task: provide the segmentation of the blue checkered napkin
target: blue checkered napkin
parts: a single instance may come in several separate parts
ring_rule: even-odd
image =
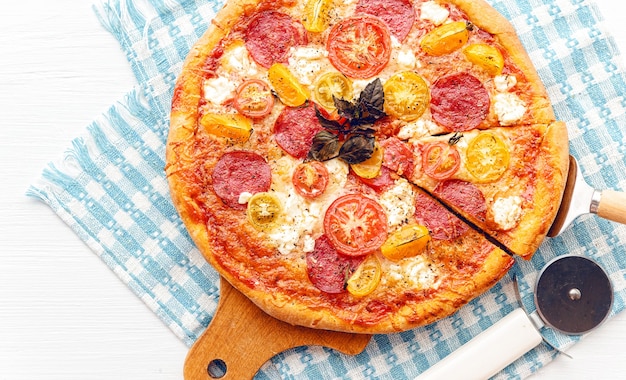
[[[29,194],[44,200],[162,320],[189,346],[194,342],[211,320],[219,297],[218,276],[193,246],[171,203],[163,170],[169,108],[173,86],[187,52],[204,31],[221,4],[213,0],[111,0],[96,7],[103,24],[119,40],[140,85],[88,126],[83,136],[75,140],[63,160],[50,163],[39,181],[30,188]],[[602,30],[601,19],[592,2],[580,0],[530,1],[526,0],[488,0],[513,23],[547,87],[558,117],[568,123],[571,153],[577,157],[588,182],[597,188],[626,189],[625,109],[626,81],[620,57],[611,38]],[[256,375],[258,379],[300,378],[383,379],[411,379],[518,307],[510,274],[487,293],[470,303],[453,316],[434,324],[402,333],[376,336],[362,354],[350,357],[322,347],[307,347],[290,350],[275,357]],[[531,262],[520,262],[513,270],[518,279],[525,307],[533,311],[532,291],[537,272],[553,257],[568,253],[584,254],[597,260],[610,274],[615,290],[614,313],[624,310],[626,293],[626,227],[591,216],[581,218],[559,238],[547,239]],[[545,345],[540,345],[498,374],[496,378],[524,378],[551,360],[557,354]],[[557,347],[565,349],[575,343],[576,339],[545,330],[545,336]]]

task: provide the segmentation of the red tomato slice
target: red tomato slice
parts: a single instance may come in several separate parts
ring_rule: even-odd
[[[380,72],[389,61],[391,53],[391,40],[389,30],[385,23],[376,17],[367,15],[361,15],[348,18],[332,27],[327,42],[328,57],[332,65],[348,77],[364,79],[371,78]]]
[[[269,114],[274,104],[274,99],[269,85],[261,80],[257,79],[250,79],[245,81],[238,87],[234,101],[234,106],[240,114],[253,118],[261,118]]]
[[[422,166],[425,173],[432,178],[439,180],[447,179],[453,175],[460,168],[460,156],[457,149],[453,146],[445,142],[435,142],[433,143],[429,143],[424,146],[422,152]]]
[[[299,164],[294,171],[292,178],[292,182],[297,193],[303,197],[312,199],[317,197],[324,193],[329,179],[329,174],[324,164],[318,161],[311,161]]]
[[[367,254],[380,248],[387,238],[388,231],[387,218],[385,212],[377,202],[360,194],[349,194],[338,198],[329,206],[324,218],[324,230],[334,247],[341,253],[351,256],[359,256]]]

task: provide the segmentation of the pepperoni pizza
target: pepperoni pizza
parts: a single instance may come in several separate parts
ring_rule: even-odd
[[[496,283],[514,263],[515,257],[530,258],[545,236],[560,204],[567,168],[568,145],[565,124],[556,120],[544,87],[509,22],[482,0],[230,0],[189,54],[175,87],[166,156],[166,172],[175,206],[198,248],[223,277],[269,314],[290,323],[317,328],[364,333],[389,333],[421,326],[449,315]]]

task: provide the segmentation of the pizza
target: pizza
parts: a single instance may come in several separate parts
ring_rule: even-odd
[[[555,119],[547,93],[515,32],[505,18],[482,0],[421,1],[417,0],[230,0],[212,21],[211,26],[190,51],[174,88],[165,169],[175,207],[200,252],[221,275],[268,314],[289,323],[315,328],[360,333],[392,333],[425,325],[450,315],[502,279],[518,257],[530,259],[546,235],[560,204],[569,163],[566,125]]]

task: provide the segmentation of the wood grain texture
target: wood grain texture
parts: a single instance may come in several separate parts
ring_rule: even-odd
[[[61,158],[73,138],[81,135],[88,124],[132,88],[135,82],[125,58],[112,36],[100,26],[91,8],[93,1],[77,0],[25,0],[5,3],[0,15],[0,142],[0,173],[2,177],[0,204],[0,380],[100,380],[121,379],[144,380],[183,380],[183,366],[188,349],[170,331],[67,226],[44,205],[25,196],[26,189],[50,160]],[[626,373],[626,363],[623,359],[626,336],[626,313],[622,313],[598,329],[569,351],[574,360],[562,356],[534,376],[532,380],[619,379]],[[626,35],[622,20],[626,3],[609,0],[596,0],[607,21],[604,27],[615,36],[622,52],[626,52]]]
[[[612,190],[602,190],[602,197],[598,209],[598,215],[603,218],[616,222],[624,224],[626,223],[626,193]]]
[[[207,370],[210,365],[219,363],[225,367],[225,373],[218,378],[225,380],[251,380],[265,362],[277,354],[292,348],[308,345],[316,345],[335,349],[345,354],[354,355],[363,351],[371,339],[371,335],[352,334],[312,329],[288,324],[272,317],[262,311],[247,298],[222,278],[220,284],[220,299],[216,313],[207,329],[191,348],[185,361],[184,372],[184,380],[208,380],[219,377]]]

